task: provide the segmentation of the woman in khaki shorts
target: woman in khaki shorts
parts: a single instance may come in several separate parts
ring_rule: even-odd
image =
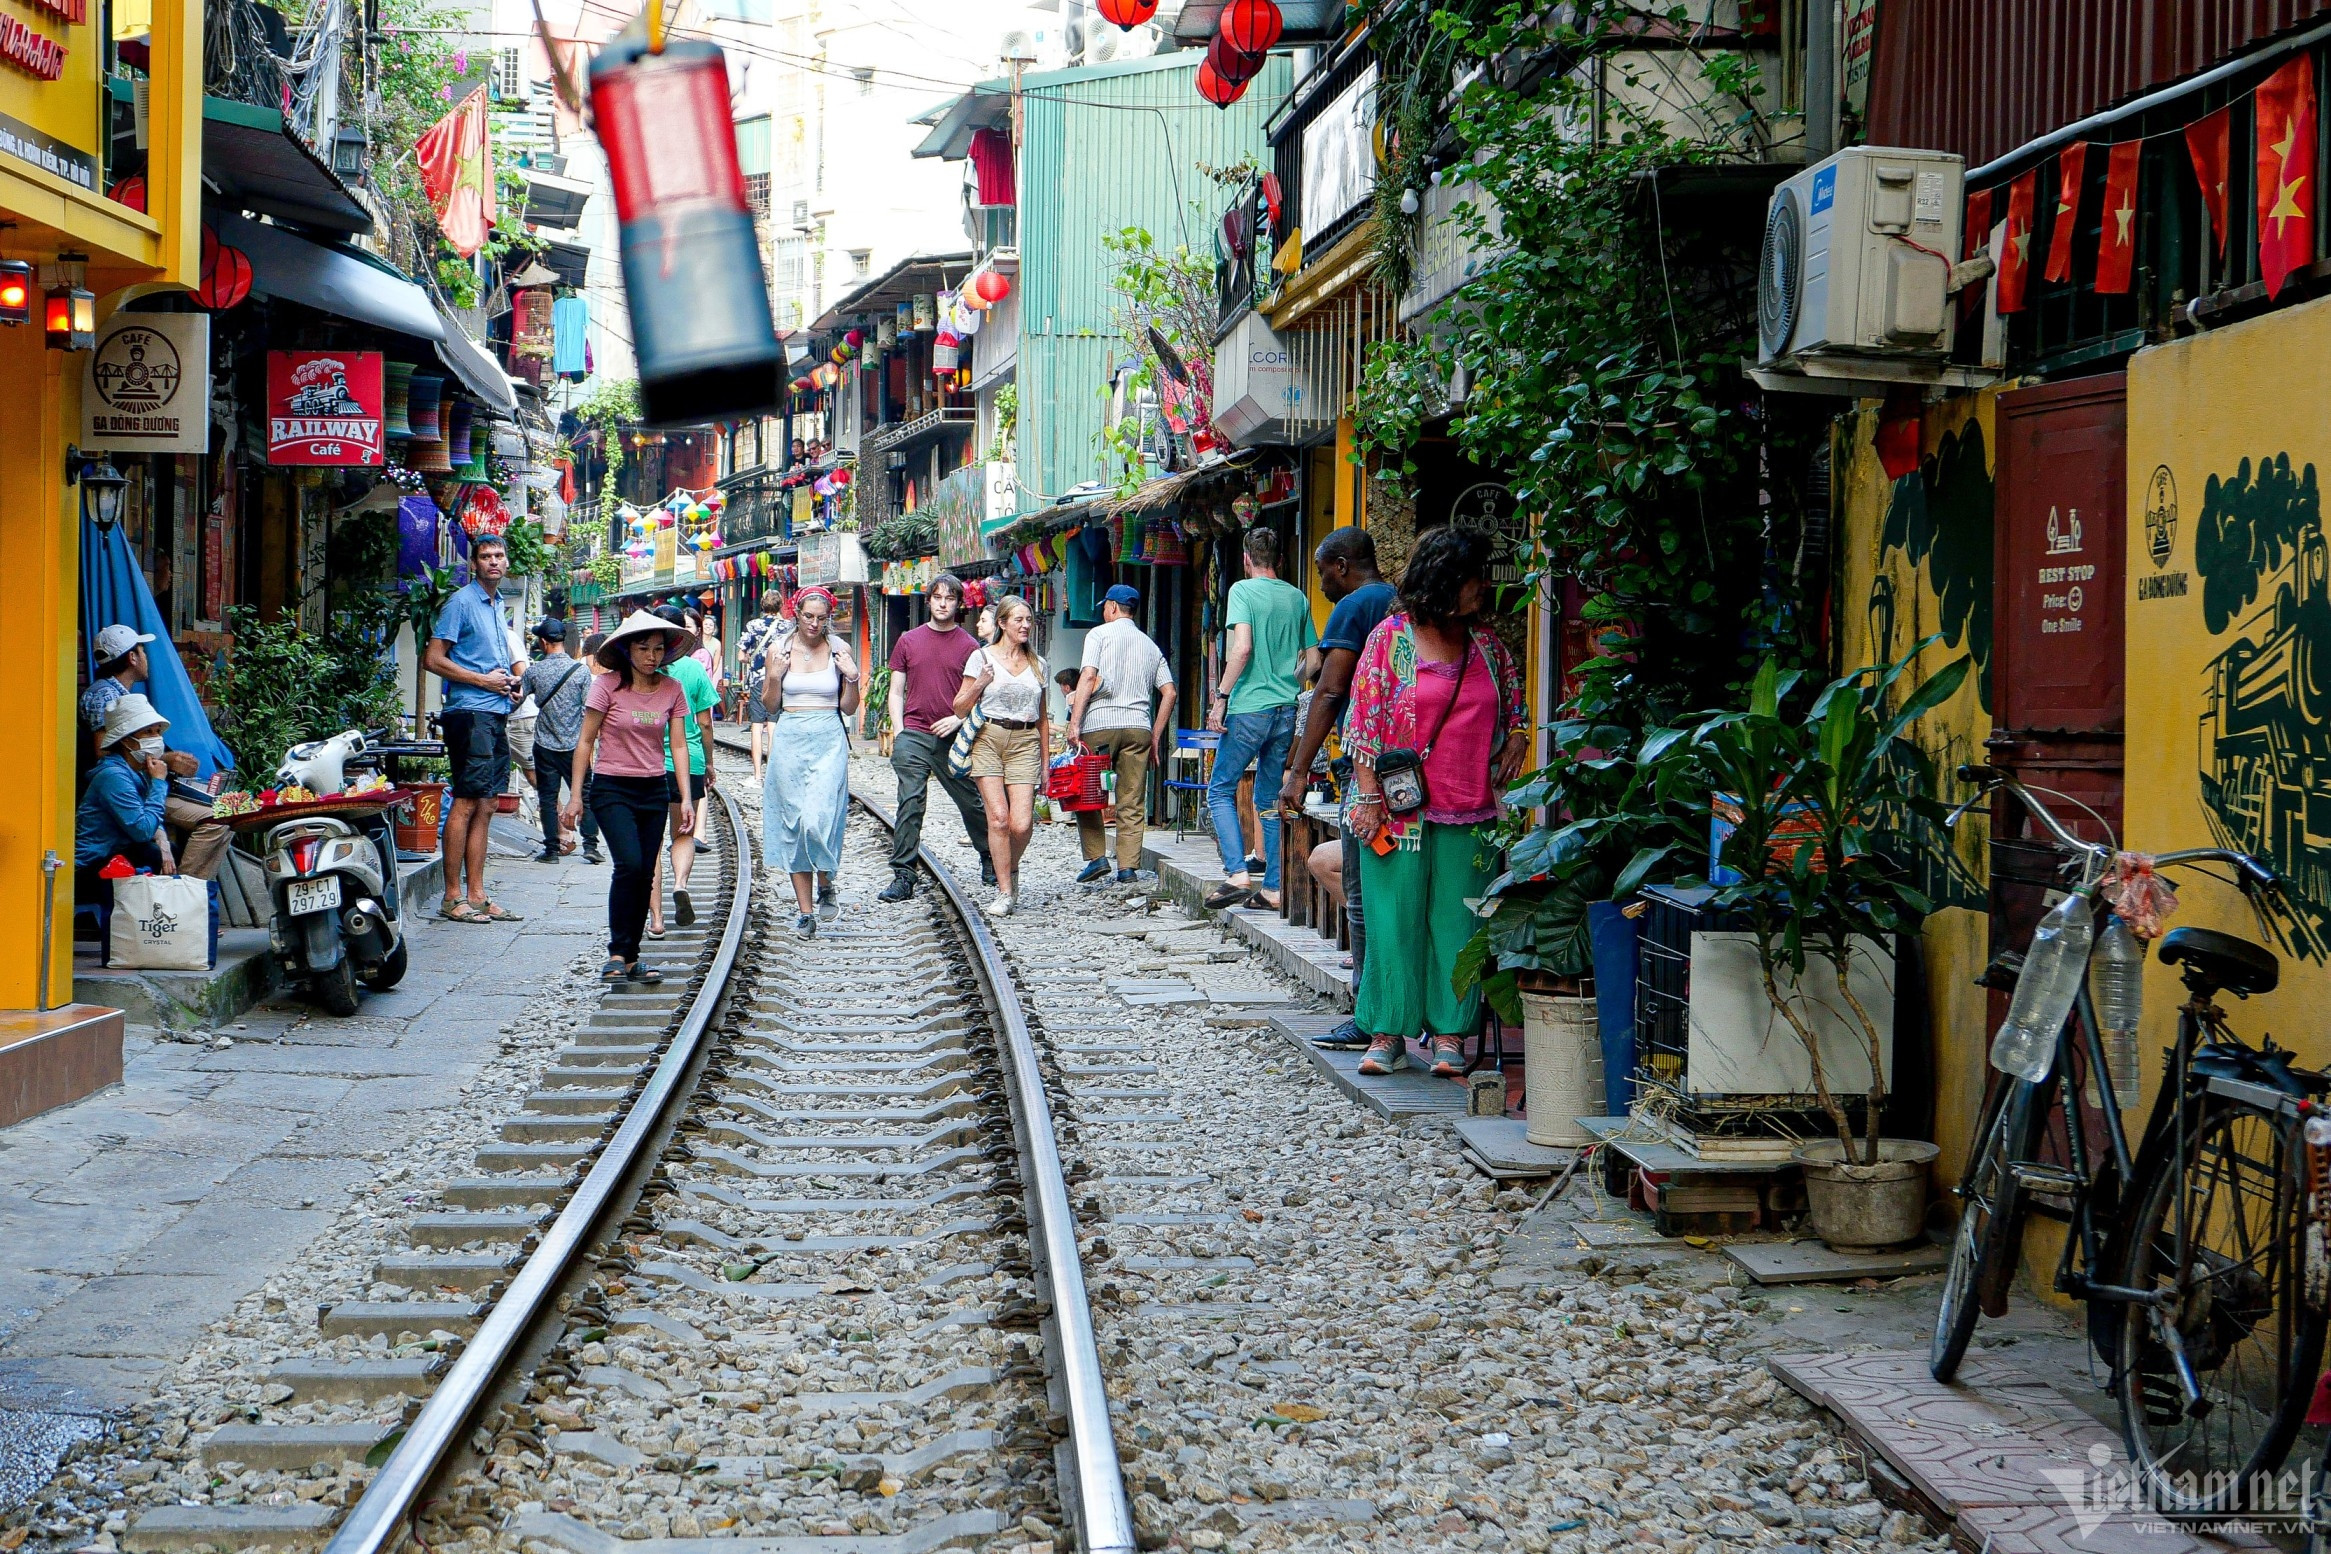
[[[1000,893],[986,908],[994,916],[1010,915],[1016,904],[1017,867],[1032,834],[1034,795],[1048,764],[1044,663],[1032,649],[1033,613],[1025,599],[1008,595],[996,605],[999,641],[975,651],[965,664],[964,679],[953,704],[957,716],[967,716],[976,704],[987,718],[971,750],[970,774],[980,789],[987,815],[991,855],[997,872]]]

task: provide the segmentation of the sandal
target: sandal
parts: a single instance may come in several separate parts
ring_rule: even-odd
[[[1209,909],[1219,910],[1242,905],[1253,896],[1254,892],[1249,888],[1226,884],[1205,898],[1204,905]]]
[[[659,926],[648,926],[643,930],[647,938],[661,940],[666,937],[666,930]]]
[[[522,915],[510,912],[489,900],[480,907],[471,909],[480,914],[479,921],[506,922],[521,922],[525,920]]]
[[[463,901],[457,901],[452,904],[441,908],[440,917],[444,920],[459,923],[479,923],[487,920],[483,915]]]
[[[629,965],[624,974],[624,981],[645,984],[660,984],[664,979],[663,972],[636,961]]]
[[[627,970],[626,962],[620,957],[610,955],[603,965],[599,973],[599,979],[602,983],[613,984],[621,982],[624,978]]]

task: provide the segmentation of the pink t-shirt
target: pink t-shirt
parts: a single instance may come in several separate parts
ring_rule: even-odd
[[[1418,738],[1434,740],[1423,764],[1429,800],[1422,818],[1440,824],[1469,824],[1495,818],[1497,810],[1490,774],[1499,709],[1495,679],[1473,645],[1467,644],[1473,661],[1465,674],[1461,701],[1441,720],[1457,688],[1459,664],[1418,660],[1415,690],[1415,719]],[[1440,726],[1437,738],[1430,732]]]
[[[665,774],[666,732],[672,719],[685,711],[685,698],[679,683],[669,676],[659,677],[652,688],[625,689],[621,672],[595,676],[586,694],[585,709],[606,715],[595,751],[594,770],[603,775],[623,777],[661,777]]]

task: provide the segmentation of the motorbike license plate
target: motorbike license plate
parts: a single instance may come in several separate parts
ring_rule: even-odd
[[[342,897],[341,884],[337,876],[327,876],[319,879],[293,882],[288,886],[288,907],[291,915],[298,916],[331,909],[339,905]]]

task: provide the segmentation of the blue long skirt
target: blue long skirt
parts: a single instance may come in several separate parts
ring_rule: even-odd
[[[783,872],[838,871],[843,849],[848,807],[848,744],[844,721],[832,710],[782,712],[774,722],[764,782],[764,860],[770,869]]]

